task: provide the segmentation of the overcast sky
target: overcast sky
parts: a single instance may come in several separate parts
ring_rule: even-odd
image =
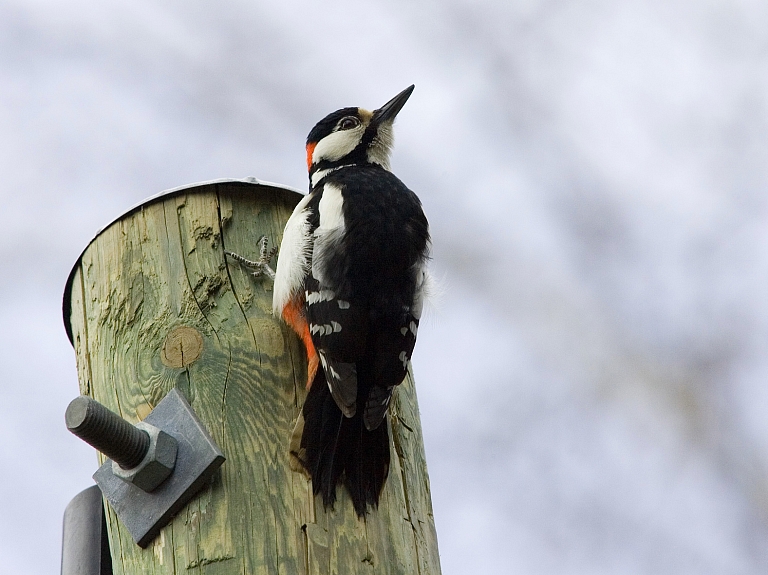
[[[0,326],[0,461],[0,573],[42,575],[59,570],[62,512],[73,495],[91,484],[96,455],[63,427],[64,408],[77,393],[75,358],[62,326],[60,301],[68,271],[97,230],[140,200],[167,188],[214,178],[253,176],[306,190],[304,139],[322,116],[343,106],[378,107],[412,82],[417,89],[397,119],[393,171],[422,198],[434,234],[433,268],[445,292],[419,333],[414,360],[444,574],[755,574],[768,572],[768,4],[757,0],[581,0],[254,2],[0,0]]]

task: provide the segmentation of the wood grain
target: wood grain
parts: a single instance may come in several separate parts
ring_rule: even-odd
[[[108,527],[115,574],[198,574],[440,574],[440,567],[416,397],[411,374],[396,392],[388,422],[392,433],[392,465],[379,508],[360,521],[343,489],[333,510],[325,510],[314,497],[307,477],[290,469],[287,442],[305,396],[306,367],[302,345],[286,326],[271,316],[272,281],[253,277],[235,262],[225,260],[224,248],[253,259],[257,255],[259,238],[265,234],[272,245],[280,245],[283,226],[300,196],[287,190],[243,182],[204,184],[151,201],[109,226],[87,247],[71,280],[71,325],[81,390],[133,422],[140,420],[175,386],[184,394],[228,459],[209,485],[182,510],[146,549],[137,547],[112,510],[108,508]]]

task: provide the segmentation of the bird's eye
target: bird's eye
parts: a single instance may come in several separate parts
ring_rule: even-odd
[[[338,130],[345,130],[352,129],[360,125],[360,121],[355,117],[346,117],[341,120],[338,125]]]

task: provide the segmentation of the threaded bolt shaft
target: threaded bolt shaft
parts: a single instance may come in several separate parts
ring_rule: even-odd
[[[80,396],[72,401],[67,408],[65,416],[67,428],[74,434],[117,463],[122,469],[130,469],[135,467],[142,461],[150,446],[150,437],[146,432],[137,428],[90,397]]]

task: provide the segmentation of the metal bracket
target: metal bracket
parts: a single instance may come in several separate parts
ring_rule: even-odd
[[[104,496],[139,546],[145,548],[183,507],[208,481],[225,460],[224,455],[216,445],[183,396],[174,388],[162,399],[151,413],[144,419],[144,423],[154,426],[177,441],[175,465],[170,475],[149,493],[133,483],[128,482],[113,472],[113,461],[108,459],[93,476]]]

